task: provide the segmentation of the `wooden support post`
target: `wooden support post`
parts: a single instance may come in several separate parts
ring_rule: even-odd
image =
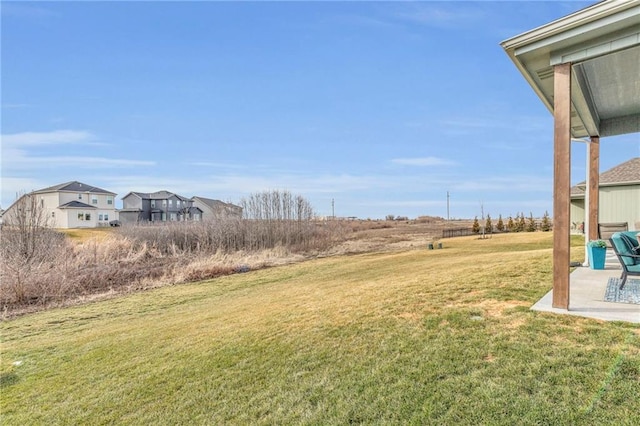
[[[554,203],[553,207],[554,215],[553,220],[554,224],[553,269],[553,283],[552,306],[556,308],[569,309],[569,293],[570,287],[569,283],[570,245],[570,166],[571,130],[571,63],[565,63],[554,66]]]
[[[589,223],[589,232],[587,236],[587,240],[594,240],[598,238],[598,231],[599,193],[599,136],[592,136],[587,148],[589,160],[589,176],[590,178],[587,186],[589,205],[585,206],[588,215],[587,219]]]

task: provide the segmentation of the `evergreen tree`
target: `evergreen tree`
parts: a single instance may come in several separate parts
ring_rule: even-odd
[[[531,211],[529,216],[527,224],[527,229],[526,227],[527,232],[535,232],[537,227],[536,224],[535,220],[532,213]]]
[[[487,216],[485,224],[485,232],[491,234],[493,231],[493,227],[490,215],[488,213]]]
[[[547,211],[546,210],[542,219],[541,225],[541,229],[543,232],[547,232],[551,230],[551,225],[549,215]]]
[[[524,214],[521,212],[519,216],[517,218],[516,231],[518,232],[522,232],[525,230],[526,222]]]
[[[473,223],[472,228],[472,232],[475,234],[479,234],[480,230],[480,225],[477,216],[476,216]]]
[[[501,215],[500,213],[496,228],[498,232],[504,232],[505,228],[505,226]]]
[[[513,217],[509,216],[508,222],[507,225],[507,231],[510,232],[514,232],[515,230],[515,223]]]

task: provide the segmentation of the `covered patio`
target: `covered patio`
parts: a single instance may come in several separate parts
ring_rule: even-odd
[[[586,240],[597,240],[600,143],[606,143],[606,137],[640,132],[640,0],[606,0],[504,41],[501,45],[544,104],[554,116],[554,203],[553,210],[554,232],[553,267],[553,289],[551,293],[551,308],[566,312],[574,309],[574,304],[569,301],[577,295],[571,289],[571,285],[577,285],[570,276],[570,210],[571,140],[585,143],[587,154],[587,167],[585,203],[586,214],[585,229]],[[640,306],[630,305],[638,309],[636,315],[640,318]]]
[[[608,321],[622,321],[640,324],[640,305],[629,303],[616,303],[603,300],[603,296],[606,292],[608,281],[611,277],[619,278],[621,271],[618,260],[609,249],[605,270],[595,270],[583,267],[576,268],[570,275],[570,288],[571,310],[552,307],[552,290],[530,308],[536,311],[549,312],[572,315]]]

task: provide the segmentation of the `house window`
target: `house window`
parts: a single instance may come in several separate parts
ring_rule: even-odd
[[[81,200],[82,200],[82,194],[79,193],[78,195],[78,199]]]
[[[177,200],[176,203],[176,207],[178,207],[179,208],[181,203],[180,200]]]
[[[162,207],[166,207],[167,205],[167,200],[162,200]]]
[[[172,208],[173,206],[173,200],[169,200],[169,207]]]
[[[86,213],[85,215],[85,219],[86,221],[90,221],[91,219],[91,215],[90,213]]]
[[[51,213],[51,217],[55,218],[55,213],[53,210]]]
[[[177,220],[177,216],[176,213],[171,213],[170,215],[170,219],[171,221],[175,221]]]
[[[44,208],[44,200],[42,197],[40,200],[40,204],[41,208]]]
[[[78,215],[78,220],[82,221],[83,219],[84,221],[84,214],[83,212],[79,212]]]
[[[109,205],[113,205],[113,196],[107,196],[107,204]]]
[[[199,213],[195,213],[194,215],[193,213],[193,218],[195,221],[199,221],[200,219],[200,215]]]
[[[99,218],[98,219],[99,221],[103,221],[103,214],[99,214]]]
[[[109,220],[108,214],[105,213],[104,216],[104,220],[107,221]]]
[[[151,208],[155,208],[156,206],[156,200],[151,200]]]
[[[97,205],[98,203],[98,197],[96,195],[92,195],[91,198],[92,204]]]

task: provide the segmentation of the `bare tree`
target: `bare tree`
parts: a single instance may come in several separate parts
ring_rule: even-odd
[[[41,282],[47,278],[45,270],[56,266],[52,263],[60,253],[59,249],[65,246],[65,239],[63,235],[50,228],[50,222],[47,211],[34,194],[22,194],[18,199],[3,216],[3,227],[0,235],[1,271],[1,278],[0,294],[3,301],[13,300],[19,303],[24,303],[30,298],[39,298],[38,288],[42,288]]]

